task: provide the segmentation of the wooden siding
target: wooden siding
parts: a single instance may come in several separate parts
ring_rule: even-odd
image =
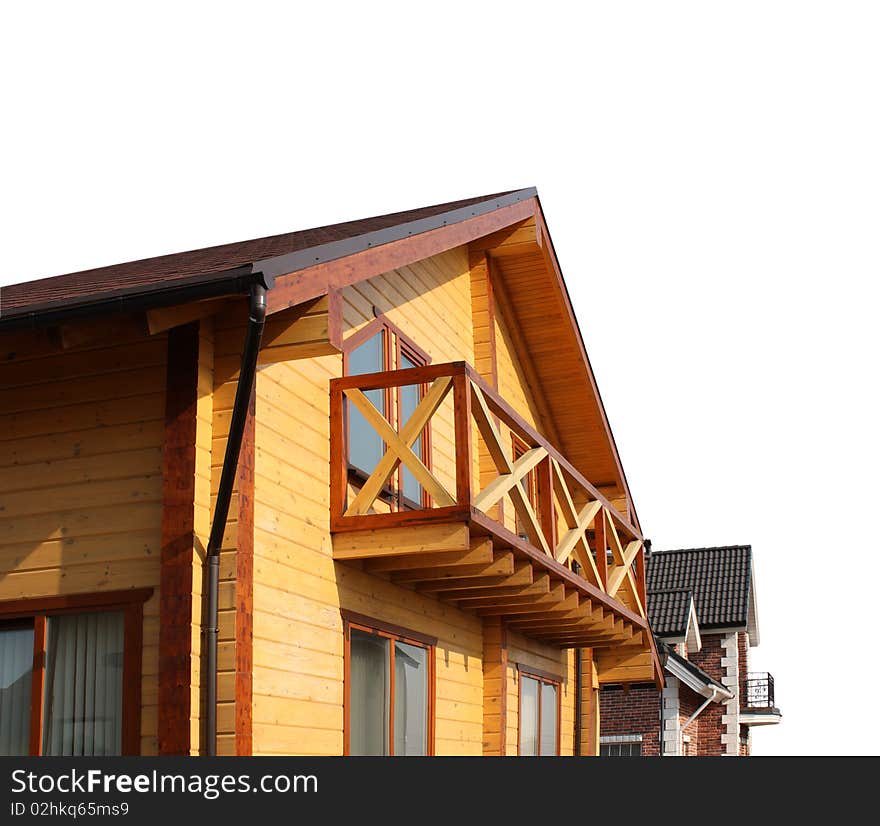
[[[477,616],[363,570],[359,564],[333,562],[328,517],[329,379],[342,374],[342,357],[327,356],[261,365],[257,376],[254,547],[254,683],[253,746],[255,754],[341,754],[343,746],[343,626],[340,610],[348,610],[437,638],[435,752],[439,755],[476,755],[484,753],[483,623]],[[431,356],[433,363],[476,359],[471,282],[467,249],[460,248],[345,288],[342,292],[342,335],[347,340],[381,313]],[[540,663],[564,677],[562,692],[562,750],[570,754],[573,747],[573,656],[519,636],[515,662]],[[451,411],[439,413],[432,431],[433,470],[443,483],[454,487],[454,435]],[[510,400],[529,422],[536,420],[515,354],[507,347],[498,363]],[[517,699],[508,699],[508,742],[507,753],[515,752]]]
[[[517,755],[519,747],[519,666],[560,680],[560,756],[571,756],[574,750],[574,728],[575,700],[574,655],[572,649],[558,649],[546,646],[522,635],[508,631],[507,726],[507,755]]]
[[[159,599],[166,336],[148,337],[145,331],[122,336],[117,344],[107,345],[112,336],[86,338],[103,342],[65,350],[42,333],[3,337],[0,373],[0,600],[152,587],[155,593],[144,606],[142,680],[141,753],[154,754],[157,749]]]
[[[258,371],[257,388],[254,598],[254,754],[341,754],[343,745],[343,629],[340,609],[345,609],[438,638],[435,749],[437,754],[481,754],[482,748],[482,639],[479,619],[386,580],[332,560],[329,530],[328,475],[328,379],[341,373],[340,356],[269,365]]]

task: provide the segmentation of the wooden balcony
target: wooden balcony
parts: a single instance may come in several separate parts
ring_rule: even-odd
[[[501,617],[508,627],[556,647],[626,648],[629,652],[653,651],[645,613],[643,539],[632,523],[555,448],[477,375],[468,363],[452,363],[331,380],[331,527],[335,560],[349,561],[484,616]],[[347,459],[348,419],[353,408],[360,412],[360,428],[365,421],[381,439],[384,453],[368,474],[353,475]],[[393,494],[403,466],[420,487],[422,503],[407,502]],[[400,387],[420,387],[419,403],[403,423],[394,397]],[[387,417],[364,394],[381,390]],[[516,459],[512,447],[514,438],[521,447]]]

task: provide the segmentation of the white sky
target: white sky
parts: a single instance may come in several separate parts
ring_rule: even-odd
[[[537,185],[645,531],[659,548],[751,542],[756,558],[763,643],[753,653],[753,668],[773,671],[785,723],[754,733],[755,754],[877,753],[878,726],[864,691],[880,683],[877,650],[877,388],[880,189],[880,7],[868,2],[469,3],[153,3],[141,5],[87,2],[7,5],[0,33],[1,284],[524,186]]]

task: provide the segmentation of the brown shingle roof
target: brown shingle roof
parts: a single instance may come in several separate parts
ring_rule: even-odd
[[[505,203],[534,195],[534,190],[515,190],[299,231],[161,256],[10,285],[0,289],[0,329],[23,317],[126,296],[160,293],[187,285],[196,285],[228,280],[252,269],[259,263],[282,256],[295,256],[289,263],[291,272],[314,263],[344,256],[367,246],[377,246],[395,238],[426,231],[436,225],[455,223],[480,212],[488,212]],[[352,241],[366,237],[374,239],[361,245]]]

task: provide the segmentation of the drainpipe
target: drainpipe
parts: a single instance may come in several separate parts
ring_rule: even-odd
[[[215,757],[217,742],[217,657],[219,632],[218,612],[220,550],[226,526],[232,491],[235,480],[243,435],[251,396],[253,392],[258,356],[265,322],[267,286],[265,276],[256,274],[260,280],[250,284],[249,319],[244,342],[241,364],[215,509],[206,555],[207,571],[207,612],[205,632],[206,654],[206,754]]]
[[[575,719],[574,756],[581,756],[582,736],[582,657],[583,649],[579,647],[575,649],[576,662],[575,665],[575,676],[576,680],[575,693]]]
[[[715,702],[731,693],[723,691],[713,687],[712,693],[705,701],[686,721],[681,728],[682,735],[687,728],[702,712],[710,703]]]
[[[574,756],[581,756],[582,738],[582,661],[583,649],[579,647],[575,649],[576,664],[575,665],[575,715],[574,738]],[[580,567],[577,561],[572,560],[572,572],[579,575]]]

